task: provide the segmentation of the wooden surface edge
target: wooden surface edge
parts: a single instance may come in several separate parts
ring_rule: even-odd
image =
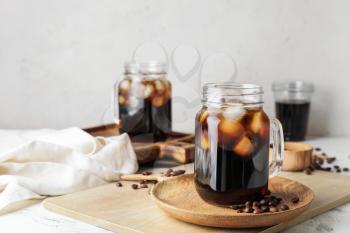
[[[49,199],[45,199],[42,203],[45,209],[46,209],[54,213],[60,214],[69,218],[81,221],[83,223],[84,223],[104,229],[110,231],[112,231],[120,233],[141,233],[143,232],[139,231],[123,226],[115,224],[110,223],[110,222],[94,218],[84,214],[80,213],[78,215],[72,210],[64,208],[51,202],[45,201]],[[55,197],[51,197],[53,198],[48,198],[51,199],[55,199]],[[98,224],[95,223],[98,222]]]
[[[314,217],[318,216],[318,215],[326,213],[326,212],[339,206],[347,203],[350,202],[350,196],[344,196],[344,197],[340,199],[330,203],[328,205],[314,209],[309,212],[304,212],[301,216],[286,222],[273,226],[270,227],[260,232],[261,233],[272,233],[279,232],[283,230],[287,229],[301,223],[309,220]]]

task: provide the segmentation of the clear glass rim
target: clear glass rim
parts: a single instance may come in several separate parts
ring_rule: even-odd
[[[306,92],[311,93],[314,91],[314,87],[313,83],[305,81],[299,80],[295,80],[293,81],[274,81],[272,84],[272,90],[275,92],[284,92],[282,91],[291,92]]]

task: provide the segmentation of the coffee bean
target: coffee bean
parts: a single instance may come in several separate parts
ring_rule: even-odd
[[[337,165],[332,166],[336,169],[337,169],[341,168]]]
[[[159,182],[156,180],[150,180],[149,182],[153,184],[157,184]]]
[[[263,205],[259,208],[264,212],[268,212],[269,211],[269,207],[267,206]]]
[[[253,208],[254,207],[259,207],[260,206],[259,202],[255,201],[252,203]]]
[[[284,211],[289,210],[289,206],[285,204],[282,204],[280,207],[281,210]]]
[[[122,187],[122,183],[121,182],[117,182],[116,185],[118,187]]]
[[[323,169],[325,170],[323,171],[327,171],[330,172],[331,171],[331,167],[327,167]]]
[[[148,188],[148,185],[146,184],[142,184],[141,183],[140,188]]]
[[[140,180],[139,184],[144,184],[148,182],[145,180]]]
[[[322,149],[318,147],[317,148],[316,146],[315,151],[321,151]]]
[[[275,199],[274,199],[270,201],[269,201],[268,205],[271,206],[277,206],[279,202]]]
[[[171,173],[165,173],[164,176],[166,177],[170,177],[171,175]]]
[[[256,209],[254,209],[253,213],[256,214],[260,214],[264,212],[260,209],[258,208]]]
[[[276,198],[276,200],[280,201],[278,202],[282,201],[282,198],[278,198],[280,197]]]
[[[308,175],[312,175],[310,174],[312,173],[310,169],[308,169],[308,168],[304,170],[304,173]]]
[[[321,167],[318,163],[314,163],[312,164],[316,171],[317,170],[321,169]]]
[[[320,153],[322,154],[320,155],[327,156],[327,154],[323,152],[324,153]]]
[[[167,177],[171,176],[170,175],[173,171],[173,169],[170,169],[166,170],[167,171],[163,174]]]
[[[172,172],[172,176],[176,176],[181,175],[185,173],[185,170],[177,170]]]
[[[251,207],[247,207],[243,209],[243,212],[246,213],[252,213],[254,211]]]
[[[261,205],[267,205],[269,203],[264,199],[263,199],[258,203]]]
[[[338,173],[341,173],[341,169],[336,169],[337,174]]]
[[[238,209],[237,212],[238,213],[243,213],[243,210],[242,209]]]
[[[141,175],[148,176],[152,174],[153,173],[149,171],[145,171],[141,173],[143,174]]]
[[[137,184],[133,184],[131,185],[132,189],[138,189],[138,185]]]
[[[252,202],[251,201],[247,201],[245,204],[245,206],[251,206],[252,204]]]
[[[278,209],[276,207],[272,206],[270,208],[269,206],[269,211],[272,212],[278,212]]]
[[[306,169],[309,169],[311,172],[315,170],[314,166],[312,164]]]
[[[297,197],[295,197],[291,199],[291,202],[295,204],[299,202],[299,198]]]
[[[324,161],[322,158],[316,157],[315,162],[320,165],[321,165],[325,162]]]
[[[345,167],[343,169],[344,172],[348,172],[349,170],[349,168]]]
[[[327,163],[332,163],[337,159],[334,157],[329,157],[326,159]]]

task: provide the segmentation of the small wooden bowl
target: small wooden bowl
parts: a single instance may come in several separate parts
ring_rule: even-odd
[[[224,228],[254,228],[274,225],[289,220],[298,216],[310,205],[314,197],[312,190],[296,181],[281,177],[274,177],[269,180],[269,189],[274,195],[282,198],[282,202],[288,205],[290,209],[286,211],[274,212],[276,213],[269,212],[260,214],[246,213],[237,213],[237,211],[232,209],[211,205],[202,200],[195,189],[194,179],[193,174],[189,174],[169,179],[160,182],[152,188],[151,195],[158,207],[172,217],[187,222],[200,225]],[[300,201],[295,204],[290,201],[294,197],[299,197]]]
[[[312,159],[313,147],[310,145],[302,143],[294,142],[285,142],[284,158],[283,163],[282,170],[287,171],[300,171],[305,169],[310,166]]]

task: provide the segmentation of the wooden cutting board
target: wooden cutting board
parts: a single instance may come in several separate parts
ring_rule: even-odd
[[[296,180],[311,188],[315,194],[315,198],[311,206],[301,215],[297,218],[289,221],[269,228],[253,229],[222,229],[199,226],[179,221],[169,217],[164,213],[152,202],[148,189],[143,189],[133,190],[130,186],[133,182],[123,182],[123,187],[119,188],[114,184],[110,184],[87,190],[63,196],[50,198],[46,199],[43,204],[48,210],[112,231],[120,233],[125,232],[153,232],[151,233],[176,232],[249,232],[253,233],[258,232],[275,232],[280,231],[315,216],[335,207],[350,201],[350,177],[344,176],[334,173],[318,171],[310,175],[300,173],[282,172],[281,176]],[[180,167],[188,172],[193,172],[193,164],[189,164]]]
[[[193,134],[178,132],[171,132],[167,134],[167,139],[163,141],[159,142],[132,142],[133,147],[135,151],[139,164],[146,164],[155,161],[156,159],[168,157],[173,159],[179,163],[188,163],[193,161],[194,155],[194,136]],[[106,137],[115,136],[119,134],[119,130],[116,124],[110,124],[89,128],[83,129],[88,133],[94,136],[102,136]]]

